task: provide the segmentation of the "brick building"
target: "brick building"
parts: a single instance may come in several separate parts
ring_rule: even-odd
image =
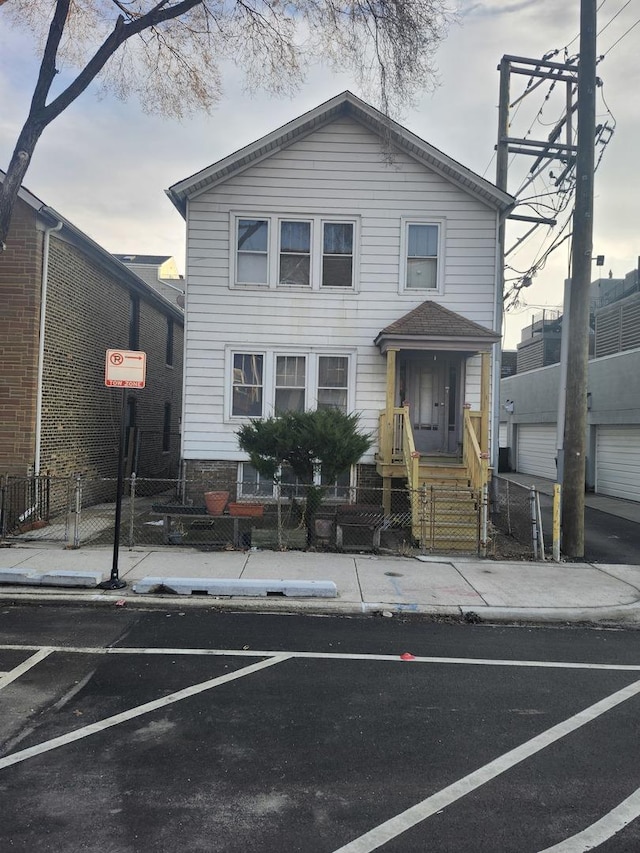
[[[183,313],[71,223],[23,188],[16,206],[6,251],[0,255],[0,285],[4,305],[0,320],[0,473],[22,476],[35,472],[62,478],[76,473],[91,478],[115,476],[123,392],[104,385],[105,352],[108,348],[137,349],[147,352],[146,388],[124,393],[128,442],[127,469],[145,477],[177,477],[179,473],[179,427],[181,414]]]

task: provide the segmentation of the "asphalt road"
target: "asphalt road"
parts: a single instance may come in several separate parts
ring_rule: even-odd
[[[407,619],[321,617],[219,613],[212,609],[161,612],[67,607],[5,607],[0,612],[0,792],[2,796],[0,850],[114,853],[197,851],[236,853],[299,851],[306,853],[397,853],[467,851],[474,853],[575,853],[596,848],[603,853],[630,853],[640,851],[640,764],[638,760],[640,705],[640,631],[459,625]]]

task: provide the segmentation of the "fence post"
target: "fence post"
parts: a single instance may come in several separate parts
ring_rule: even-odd
[[[135,507],[136,489],[136,473],[132,471],[130,481],[130,496],[129,519],[129,529],[128,546],[131,548],[134,544]]]
[[[0,479],[0,537],[3,538],[6,534],[6,501],[7,479],[7,475],[3,474]]]
[[[530,511],[530,516],[532,528],[532,543],[534,560],[538,558],[538,541],[537,522],[536,499],[536,491],[534,486],[531,486],[529,495]]]
[[[480,555],[485,558],[487,554],[488,528],[488,512],[489,498],[488,483],[484,483],[482,487],[481,494],[480,539]]]
[[[560,539],[561,517],[561,484],[555,483],[553,491],[553,552],[552,557],[555,562],[560,562]]]
[[[79,530],[82,502],[82,495],[81,476],[77,475],[75,479],[75,485],[73,499],[73,508],[70,521],[68,525],[68,543],[67,547],[75,549],[79,547],[79,541],[80,539]]]
[[[541,512],[540,499],[540,493],[536,491],[536,512],[538,532],[540,560],[545,561],[545,552],[544,535]]]

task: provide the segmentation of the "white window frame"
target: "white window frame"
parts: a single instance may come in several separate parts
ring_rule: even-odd
[[[236,210],[230,212],[229,228],[230,232],[229,251],[229,287],[233,289],[280,290],[309,292],[308,291],[350,294],[357,293],[359,288],[360,252],[360,215],[349,216],[325,214],[284,213],[280,214]],[[280,284],[280,231],[282,222],[310,222],[310,284]],[[353,229],[352,281],[350,286],[322,286],[322,271],[324,228],[325,223],[351,224]],[[237,282],[238,250],[238,229],[240,220],[259,220],[268,222],[267,269],[267,283]]]
[[[271,275],[271,249],[273,225],[269,217],[258,215],[246,214],[238,214],[233,221],[233,261],[231,265],[233,270],[233,281],[235,286],[242,289],[251,288],[258,288],[263,289],[269,286]],[[238,234],[239,224],[241,220],[253,220],[266,222],[267,226],[266,272],[266,282],[242,282],[238,281],[238,256],[241,250],[238,245]],[[251,254],[262,255],[262,252],[245,252],[245,254]]]
[[[327,492],[323,500],[323,504],[335,505],[342,503],[354,503],[356,465],[350,467],[348,485],[339,487],[334,484],[327,487]],[[237,493],[238,501],[258,501],[266,503],[275,502],[278,498],[279,484],[273,482],[270,494],[245,493],[243,489],[244,483],[244,465],[253,467],[249,461],[240,461],[237,468]],[[321,470],[318,468],[314,475],[314,485],[321,486]],[[346,498],[336,493],[337,488],[343,488],[347,490]],[[290,499],[286,497],[282,497],[283,502],[288,503]],[[260,474],[256,471],[258,482],[262,479]],[[304,485],[299,488],[304,489]]]
[[[288,289],[302,289],[307,290],[313,288],[314,269],[313,268],[315,231],[313,218],[306,217],[285,217],[279,216],[277,219],[277,262],[276,287]],[[301,223],[308,223],[310,232],[309,239],[309,284],[281,282],[281,260],[283,252],[281,246],[281,227],[284,222]],[[283,254],[291,255],[304,254],[288,252]]]
[[[443,290],[444,272],[445,220],[441,218],[402,217],[401,222],[399,285],[399,292],[409,294],[441,294]],[[410,225],[432,226],[438,228],[436,266],[436,286],[432,288],[409,288],[406,283],[408,262],[408,237]]]
[[[275,415],[276,360],[278,356],[304,356],[306,369],[305,378],[305,410],[316,410],[318,405],[319,357],[344,357],[348,358],[347,375],[347,413],[355,411],[357,352],[356,348],[302,347],[286,347],[270,348],[226,345],[225,350],[225,409],[224,422],[234,424],[245,423],[253,417],[265,418]],[[232,415],[233,397],[233,369],[234,355],[246,355],[259,355],[263,357],[263,385],[262,412],[261,416]]]

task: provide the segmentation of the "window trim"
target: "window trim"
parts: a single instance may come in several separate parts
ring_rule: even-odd
[[[419,217],[401,217],[401,224],[399,287],[399,293],[416,295],[425,294],[442,294],[444,277],[443,273],[445,236],[445,219],[436,217],[423,218]],[[408,264],[408,237],[410,225],[417,225],[432,226],[438,228],[436,264],[436,286],[432,288],[409,288],[406,283]]]
[[[283,290],[288,292],[293,290],[353,294],[359,291],[360,247],[361,216],[324,213],[317,214],[299,213],[263,213],[255,210],[239,211],[237,209],[229,212],[229,289]],[[310,226],[310,284],[280,284],[280,236],[282,222],[308,222]],[[267,255],[267,283],[251,283],[237,281],[238,253],[238,229],[240,220],[259,220],[268,222]],[[326,223],[345,223],[353,225],[352,268],[352,280],[350,286],[322,285],[322,274],[324,227]]]
[[[314,347],[308,348],[298,347],[256,348],[237,346],[229,344],[225,348],[224,422],[231,424],[245,423],[252,418],[261,419],[275,415],[276,360],[278,356],[305,356],[305,411],[316,410],[318,406],[319,357],[347,357],[347,400],[346,409],[347,413],[355,411],[356,385],[357,347]],[[259,355],[263,357],[262,414],[253,416],[233,414],[233,364],[235,355]]]

